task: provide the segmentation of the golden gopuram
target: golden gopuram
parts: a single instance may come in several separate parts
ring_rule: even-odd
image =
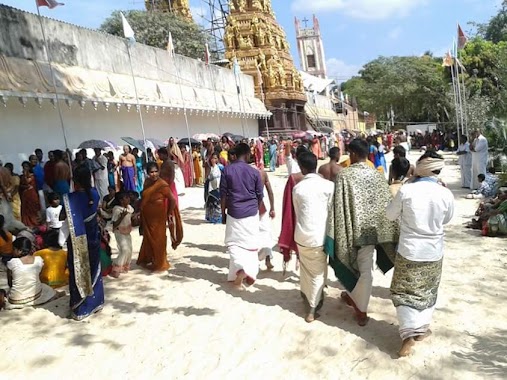
[[[190,21],[193,21],[192,15],[190,10],[189,1],[187,0],[145,0],[145,6],[148,11],[155,10],[153,11],[167,12],[171,12],[178,16],[179,16]]]
[[[230,12],[224,38],[227,59],[233,63],[236,58],[242,71],[254,77],[256,96],[263,100],[269,110],[274,114],[269,121],[270,132],[282,133],[286,131],[306,129],[304,106],[306,102],[306,97],[301,76],[294,64],[290,51],[290,47],[284,31],[277,22],[270,0],[229,0],[229,6]],[[265,130],[265,123],[261,122],[260,127],[261,132]]]

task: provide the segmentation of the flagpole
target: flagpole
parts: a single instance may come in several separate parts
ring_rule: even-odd
[[[450,66],[451,72],[452,82],[454,99],[455,105],[456,120],[456,124],[458,139],[458,145],[460,145],[461,140],[461,136],[459,122],[459,113],[457,95],[456,86],[456,82],[454,73],[454,69],[453,65]]]
[[[128,39],[127,39],[126,43],[130,66],[133,83],[134,87],[134,91],[136,99],[136,103],[139,111],[139,117],[141,126],[144,145],[145,151],[146,155],[147,143],[144,124],[142,113],[142,110],[139,99],[138,94],[135,76],[134,73],[131,54],[130,49],[130,45],[132,40]]]
[[[45,31],[42,20],[42,17],[40,13],[40,9],[37,3],[37,8],[38,18],[40,23],[42,34],[47,56],[50,73],[52,79],[52,83],[55,95],[56,102],[56,106],[58,111],[62,132],[63,134],[64,142],[67,154],[69,155],[69,149],[67,136],[63,119],[62,111],[60,105],[59,99],[54,72],[52,64],[52,60],[48,42],[47,41]],[[69,162],[72,162],[72,157],[69,157]]]
[[[219,135],[221,135],[220,118],[219,113],[219,109],[216,94],[216,90],[215,79],[212,74],[211,69],[208,64],[207,67],[209,74],[212,86],[214,97],[215,106],[217,114],[217,124]]]
[[[467,104],[467,97],[466,92],[465,79],[464,72],[463,72],[462,79],[463,94],[464,120],[464,126],[466,135],[468,136],[468,123]],[[461,67],[463,71],[465,71],[463,67]],[[459,56],[459,50],[457,55]],[[461,66],[463,66],[462,63]]]
[[[233,72],[234,74],[237,91],[238,100],[238,104],[240,109],[240,113],[242,113],[241,94],[240,96],[241,92],[239,81],[239,71],[238,73],[239,64],[236,58],[235,59],[233,63]],[[240,117],[242,125],[243,136],[245,137],[249,137],[250,136],[246,136],[244,118]]]

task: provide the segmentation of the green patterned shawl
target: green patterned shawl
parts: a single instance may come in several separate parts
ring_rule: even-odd
[[[364,163],[356,163],[345,169],[337,176],[333,206],[328,219],[328,228],[325,249],[330,258],[330,264],[340,282],[351,292],[355,287],[360,275],[357,263],[357,253],[362,246],[375,245],[377,252],[377,265],[385,273],[393,267],[399,235],[399,229],[398,222],[389,221],[386,217],[386,208],[392,198],[388,185],[383,175],[376,170],[369,167]]]

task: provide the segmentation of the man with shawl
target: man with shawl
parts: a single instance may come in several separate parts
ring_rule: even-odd
[[[398,355],[403,356],[409,356],[416,341],[420,341],[431,334],[429,327],[435,307],[441,277],[443,256],[444,230],[443,226],[451,221],[454,210],[454,198],[451,192],[440,183],[437,176],[444,167],[444,159],[433,151],[427,151],[419,160],[416,167],[415,179],[404,185],[387,208],[387,217],[392,221],[400,220],[400,238],[395,261],[395,267],[391,287],[391,296],[396,309],[400,326],[399,331],[403,343]]]
[[[479,188],[478,175],[482,174],[486,175],[487,171],[488,157],[488,140],[482,134],[478,129],[474,133],[475,138],[472,143],[470,147],[472,154],[472,163],[471,182],[470,189],[475,190]]]
[[[377,251],[377,265],[385,273],[392,268],[395,254],[395,246],[398,240],[398,223],[387,220],[385,210],[392,197],[385,177],[380,173],[366,164],[369,150],[368,144],[365,140],[355,139],[349,145],[351,165],[345,169],[336,177],[334,202],[329,219],[328,233],[325,249],[330,258],[330,265],[334,270],[337,278],[346,289],[341,296],[349,306],[354,308],[356,318],[360,326],[366,325],[368,319],[367,310],[372,289],[374,252]]]
[[[225,244],[230,257],[228,281],[233,282],[236,287],[242,290],[244,280],[249,286],[255,282],[259,269],[258,256],[259,242],[259,207],[263,199],[263,185],[259,171],[248,164],[250,152],[249,145],[242,143],[235,148],[237,159],[224,169],[221,179],[220,187],[222,218],[222,223],[226,224]]]

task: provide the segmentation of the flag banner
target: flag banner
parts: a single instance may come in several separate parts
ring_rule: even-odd
[[[131,40],[135,41],[135,34],[132,28],[123,14],[123,13],[120,12],[120,13],[122,20],[123,29],[124,33],[124,37]]]
[[[167,50],[170,54],[171,57],[174,57],[175,54],[173,41],[172,34],[173,33],[169,32],[167,48]]]
[[[465,67],[462,63],[458,58],[456,58],[456,62],[461,70],[463,71],[461,72],[467,72],[466,68]]]
[[[209,46],[207,42],[205,45],[205,55],[204,59],[207,66],[210,62],[210,55]]]
[[[237,58],[234,58],[233,65],[233,71],[235,75],[237,75],[241,74],[241,68],[238,62]]]
[[[468,42],[468,38],[467,37],[463,31],[460,25],[458,23],[458,49],[463,49],[467,43]]]
[[[445,67],[449,67],[453,66],[454,62],[452,55],[450,51],[448,51],[444,57],[443,60],[442,66]]]
[[[54,0],[36,0],[36,3],[37,7],[41,7],[44,6],[50,8],[48,9],[52,9],[58,6],[63,6],[64,4],[65,3],[61,3]]]

